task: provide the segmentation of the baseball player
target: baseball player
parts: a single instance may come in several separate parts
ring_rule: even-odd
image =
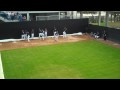
[[[42,38],[44,41],[45,33],[45,32],[42,28]]]
[[[43,29],[42,31],[39,27],[39,36],[40,40],[42,37],[44,41],[44,34]]]
[[[30,35],[28,31],[27,32],[27,39],[29,43],[30,41]]]
[[[58,41],[59,34],[57,30],[55,33],[55,37],[54,35],[55,38],[55,41]]]
[[[24,39],[25,39],[25,33],[23,29],[22,32],[21,38]]]
[[[63,38],[66,38],[67,37],[66,32],[67,28],[65,27],[64,26],[63,34]]]
[[[54,37],[55,39],[55,34],[57,31],[55,26],[53,32]]]
[[[33,40],[34,36],[34,29],[32,29],[31,33],[31,37]]]
[[[29,31],[25,30],[25,36],[24,34],[25,40],[27,40],[27,32]]]
[[[46,39],[47,37],[47,28],[45,28],[45,32],[44,35]]]
[[[39,27],[39,39],[41,39],[41,35],[42,31]]]

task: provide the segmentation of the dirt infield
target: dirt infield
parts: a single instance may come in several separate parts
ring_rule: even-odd
[[[78,35],[76,36],[69,36],[66,38],[59,37],[59,40],[57,41],[54,40],[54,38],[48,38],[44,40],[36,39],[32,40],[31,39],[29,43],[27,40],[26,40],[14,42],[4,42],[0,43],[0,51],[7,50],[9,50],[19,48],[23,48],[35,46],[41,46],[45,45],[58,44],[68,42],[76,42],[90,39],[90,37],[86,35],[81,35],[83,36],[79,35],[81,36]]]
[[[48,38],[44,40],[36,39],[32,40],[29,42],[26,40],[14,42],[4,42],[0,43],[0,51],[7,50],[15,49],[19,48],[23,48],[37,46],[49,45],[54,44],[59,44],[67,42],[75,42],[89,40],[94,40],[92,39],[96,40],[94,38],[89,35],[78,35],[74,36],[69,36],[66,38],[59,37],[59,40],[57,41],[54,40],[54,38]],[[96,39],[99,41],[106,44],[111,45],[115,47],[120,48],[120,44],[114,43],[116,42],[108,41],[109,40],[105,41],[102,39]]]

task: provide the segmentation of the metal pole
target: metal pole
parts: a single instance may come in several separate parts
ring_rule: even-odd
[[[105,22],[105,26],[108,27],[109,17],[109,13],[110,12],[106,11],[106,17]]]
[[[99,11],[99,19],[98,24],[100,27],[101,23],[101,11]]]
[[[59,21],[60,19],[60,11],[59,13]]]
[[[80,18],[83,18],[83,13],[84,12],[80,11]]]
[[[30,17],[29,18],[29,13],[27,13],[27,21],[29,21]]]

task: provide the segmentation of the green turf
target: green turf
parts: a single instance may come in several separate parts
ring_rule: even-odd
[[[97,41],[84,41],[82,42],[68,43],[56,45],[42,46],[34,47],[30,48],[18,49],[14,50],[2,51],[2,57],[4,72],[6,80],[7,79],[46,79],[51,78],[49,79],[64,78],[74,78],[93,79],[101,79],[99,78],[106,79],[115,79],[120,78],[120,49],[109,46],[104,44]]]
[[[101,26],[105,26],[105,22],[104,22],[99,25]],[[97,23],[91,23],[89,24],[98,25],[98,23]]]

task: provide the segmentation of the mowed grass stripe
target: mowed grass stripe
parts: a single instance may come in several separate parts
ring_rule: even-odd
[[[43,46],[28,48],[5,51],[2,51],[2,55],[3,65],[4,70],[5,78],[30,78],[55,78],[120,78],[120,71],[119,73],[120,65],[120,57],[119,52],[120,54],[120,49],[109,46],[104,44],[97,41],[91,40],[93,41],[85,41],[81,42],[67,43],[56,45]]]

